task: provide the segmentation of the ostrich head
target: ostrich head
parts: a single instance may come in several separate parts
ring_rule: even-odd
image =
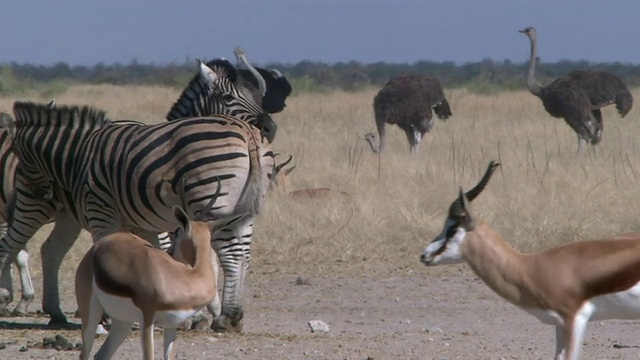
[[[533,41],[537,40],[536,39],[536,30],[535,28],[531,26],[519,31],[520,33],[524,33],[525,34]]]
[[[377,153],[379,152],[379,146],[376,134],[370,132],[364,135],[365,142],[366,141],[369,145],[372,151],[372,152]]]

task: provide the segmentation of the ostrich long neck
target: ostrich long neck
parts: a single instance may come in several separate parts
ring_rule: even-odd
[[[528,88],[533,95],[539,96],[541,92],[541,88],[536,81],[535,76],[535,72],[537,52],[537,39],[530,37],[531,49],[531,53],[530,64],[527,79],[527,84]]]
[[[244,54],[240,54],[237,56],[239,61],[242,62],[256,79],[258,83],[258,89],[260,92],[262,96],[264,96],[266,92],[266,85],[265,81],[258,71],[251,65]]]

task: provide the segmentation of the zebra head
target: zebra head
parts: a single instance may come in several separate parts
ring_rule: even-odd
[[[228,61],[224,59],[217,59],[204,63],[198,59],[199,71],[184,90],[165,118],[170,121],[186,117],[207,116],[222,114],[232,116],[245,121],[261,130],[262,136],[270,142],[274,139],[277,128],[276,124],[266,112],[249,96],[236,85],[238,74],[234,66]]]

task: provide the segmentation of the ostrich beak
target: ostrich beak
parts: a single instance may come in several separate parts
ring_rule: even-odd
[[[522,33],[526,33],[527,32],[526,29],[524,30],[520,30],[517,32]]]

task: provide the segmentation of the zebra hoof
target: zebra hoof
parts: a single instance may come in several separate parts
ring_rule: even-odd
[[[221,316],[212,321],[211,328],[214,332],[223,333],[242,332],[242,321],[233,322],[229,317]]]
[[[11,313],[12,316],[17,317],[25,317],[29,314],[28,313],[24,307],[16,307]]]
[[[0,309],[0,317],[13,317],[13,316],[12,312],[7,309],[6,306],[1,308]]]
[[[190,328],[190,330],[200,331],[204,331],[207,330],[209,324],[207,319],[203,317],[202,319],[194,320],[191,325]]]
[[[50,319],[48,325],[50,327],[59,327],[63,328],[69,326],[70,323],[68,321],[65,315],[61,314],[50,314]]]
[[[15,316],[21,317],[29,315],[28,314],[28,309],[27,311],[28,306],[31,302],[31,300],[29,299],[25,299],[23,298],[17,305],[13,310],[12,313]]]

